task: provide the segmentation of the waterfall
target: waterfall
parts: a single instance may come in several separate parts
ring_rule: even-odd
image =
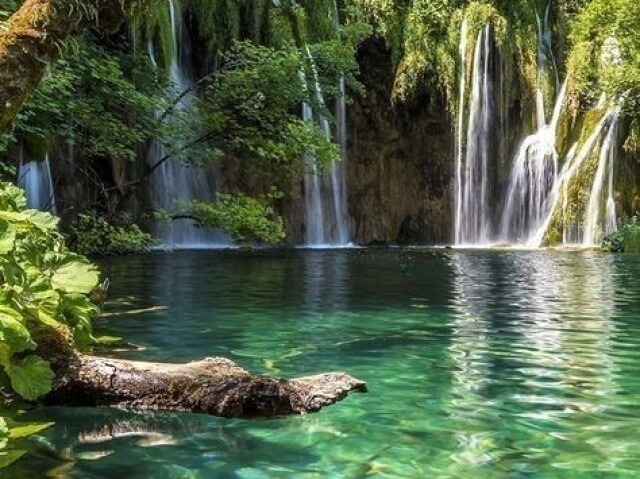
[[[25,161],[24,156],[24,147],[20,146],[19,155],[20,164],[18,172],[18,186],[25,190],[27,203],[27,208],[48,211],[53,214],[57,214],[53,182],[50,167],[49,156],[47,153],[42,161]]]
[[[555,146],[557,128],[565,101],[567,81],[560,88],[558,70],[552,46],[550,19],[550,3],[548,3],[543,16],[536,12],[538,37],[537,60],[537,77],[535,97],[535,106],[537,131],[525,138],[517,150],[510,175],[501,221],[499,238],[501,242],[518,243],[533,246],[536,241],[536,234],[546,219],[550,206],[550,195],[558,179],[560,159]],[[556,93],[555,103],[551,119],[547,122],[544,87],[549,85],[548,76],[550,68],[553,73],[553,86]]]
[[[578,178],[578,174],[588,165],[588,161],[592,156],[606,128],[610,127],[602,143],[599,163],[606,162],[607,154],[602,155],[602,149],[608,152],[607,139],[615,128],[619,114],[619,106],[614,106],[607,110],[579,149],[577,144],[573,146],[567,155],[562,169],[552,189],[550,197],[550,206],[547,211],[546,218],[535,232],[531,236],[529,244],[537,247],[542,245],[545,235],[548,231],[554,219],[557,214],[562,227],[562,241],[564,245],[570,245],[581,244],[587,246],[593,245],[594,238],[586,239],[590,234],[582,232],[587,229],[581,224],[580,217],[572,215],[570,200],[570,185]],[[603,182],[594,177],[589,202],[594,196],[594,188],[601,191],[601,186],[596,185]],[[586,219],[586,225],[590,222],[590,216],[595,215],[593,210],[590,214],[587,210]]]
[[[325,175],[320,175],[315,157],[309,152],[306,156],[308,171],[304,178],[305,194],[306,234],[306,245],[315,247],[330,246],[349,246],[349,238],[348,216],[346,210],[345,166],[344,162],[346,146],[346,105],[344,95],[344,78],[341,77],[339,86],[341,95],[336,106],[337,138],[340,145],[342,160],[332,165],[329,172]],[[304,103],[302,107],[302,120],[315,122],[321,129],[328,140],[332,139],[331,127],[327,118],[321,111],[315,112],[309,104]],[[308,47],[306,52],[311,72],[313,94],[321,110],[326,106],[320,83],[317,67]],[[300,77],[305,89],[309,88],[305,73],[301,72]]]
[[[462,196],[463,191],[462,184],[462,173],[464,145],[463,139],[464,129],[464,122],[466,82],[466,64],[468,27],[466,20],[463,20],[461,26],[459,55],[460,53],[460,73],[457,128],[456,135],[457,139],[456,150],[456,167],[455,190],[456,197],[455,222],[455,244],[459,244],[463,243],[462,234],[462,207],[463,203]]]
[[[216,187],[215,180],[208,168],[190,165],[178,158],[171,158],[162,163],[154,172],[151,179],[151,195],[154,209],[171,211],[194,200],[216,202]],[[169,0],[170,23],[172,33],[171,58],[169,72],[173,87],[169,93],[173,99],[186,92],[176,105],[178,110],[188,108],[195,94],[189,90],[193,84],[192,74],[193,70],[188,33],[184,31],[181,14],[174,0]],[[164,246],[170,248],[206,248],[227,246],[228,242],[224,235],[216,229],[199,227],[187,218],[157,224],[154,233],[162,241]],[[161,140],[155,140],[148,151],[148,162],[151,167],[164,159],[168,153]],[[150,41],[148,49],[152,63],[157,66],[153,45]]]
[[[591,189],[586,217],[583,241],[583,246],[594,246],[602,240],[602,233],[616,231],[615,204],[613,198],[613,165],[615,160],[618,119],[620,115],[620,107],[616,106],[610,116],[608,128],[600,149],[598,164]],[[608,186],[607,197],[603,198],[606,165],[608,164]],[[601,215],[600,208],[604,198],[605,206],[605,214]]]
[[[457,201],[455,225],[455,244],[460,245],[476,245],[487,244],[490,240],[490,197],[491,193],[490,170],[490,138],[493,118],[492,103],[493,88],[490,76],[491,44],[489,23],[478,34],[475,46],[471,79],[472,84],[469,108],[468,126],[466,132],[466,152],[463,153],[461,142],[463,121],[460,117],[458,154],[456,170],[456,195]],[[461,84],[465,83],[466,37],[466,23],[463,22],[462,38],[460,51],[463,66]],[[460,92],[459,116],[464,114],[464,86]]]
[[[549,123],[545,122],[544,103],[539,86],[537,100],[538,131],[524,139],[518,150],[513,165],[503,211],[500,237],[501,241],[523,243],[529,245],[536,241],[533,237],[546,218],[549,208],[549,195],[558,178],[559,157],[555,147],[556,131],[564,103],[567,85],[566,81],[558,93],[552,117]]]
[[[616,206],[614,196],[614,171],[617,149],[617,128],[623,97],[610,103],[605,94],[590,114],[600,119],[580,142],[572,146],[563,159],[556,149],[556,137],[567,94],[567,80],[560,86],[558,66],[553,53],[549,2],[543,14],[536,14],[538,39],[537,56],[537,77],[535,97],[535,132],[525,137],[516,151],[501,202],[496,205],[493,190],[493,172],[498,166],[491,144],[491,134],[498,126],[493,114],[492,99],[490,26],[486,25],[478,34],[474,48],[472,65],[468,65],[468,24],[462,21],[460,36],[460,68],[456,147],[455,188],[455,245],[488,245],[490,241],[539,247],[546,242],[588,247],[598,244],[604,234],[616,230]],[[600,61],[605,65],[619,66],[622,60],[616,38],[607,38]],[[552,112],[548,112],[546,103],[549,90],[556,93]],[[467,97],[467,80],[471,90]]]

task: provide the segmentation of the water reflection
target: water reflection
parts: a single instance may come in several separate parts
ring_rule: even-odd
[[[543,253],[493,255],[480,253],[473,256],[463,254],[452,257],[456,297],[453,304],[457,314],[453,321],[449,354],[453,365],[451,395],[447,410],[455,422],[457,449],[453,456],[454,465],[464,468],[487,464],[506,470],[518,470],[524,473],[536,463],[536,452],[545,441],[564,442],[551,456],[552,460],[571,448],[585,448],[583,431],[574,429],[574,424],[598,424],[608,412],[610,399],[620,392],[612,350],[616,328],[613,318],[615,310],[615,270],[610,257],[586,253],[573,256]],[[527,459],[513,456],[513,445],[532,453]],[[602,466],[603,452],[593,450],[596,454],[589,463],[594,467]],[[512,421],[515,426],[507,436],[502,421]],[[548,464],[550,457],[548,451],[541,460]],[[605,455],[611,458],[615,451],[609,449]],[[487,478],[496,472],[486,469]]]
[[[58,422],[46,435],[56,450],[74,461],[65,470],[68,478],[196,477],[209,478],[381,478],[566,479],[636,477],[640,466],[639,417],[640,371],[640,258],[585,253],[398,250],[370,250],[349,252],[326,251],[152,255],[115,262],[110,268],[113,285],[112,300],[122,297],[129,308],[164,306],[138,315],[104,318],[115,333],[149,348],[137,354],[152,359],[186,360],[213,354],[227,355],[252,371],[293,376],[334,369],[345,370],[367,381],[371,390],[315,415],[272,421],[233,421],[186,414],[140,414],[102,410],[43,410],[33,420]],[[11,471],[11,478],[36,477],[61,464],[38,459]]]
[[[317,315],[330,314],[336,311],[343,311],[347,309],[349,293],[349,278],[347,264],[348,258],[346,254],[334,254],[317,251],[310,251],[303,256],[304,268],[304,314]]]

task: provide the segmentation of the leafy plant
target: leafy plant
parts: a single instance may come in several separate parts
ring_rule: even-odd
[[[72,243],[73,248],[81,254],[90,255],[121,255],[148,252],[156,243],[155,239],[148,233],[141,230],[139,226],[126,216],[121,216],[119,222],[110,222],[105,218],[94,213],[79,215],[75,227],[73,228]]]
[[[87,297],[98,283],[98,270],[82,256],[71,252],[66,248],[63,237],[57,230],[58,219],[47,213],[26,209],[26,202],[23,191],[10,184],[0,182],[0,373],[8,377],[13,391],[27,400],[35,400],[51,390],[53,375],[49,362],[40,355],[38,341],[60,336],[71,347],[81,350],[87,350],[94,341],[91,319],[99,310]]]
[[[5,468],[23,456],[28,451],[23,447],[23,439],[38,433],[50,426],[53,423],[19,423],[8,417],[4,417],[0,416],[0,469]]]
[[[618,230],[605,236],[603,240],[603,248],[608,251],[617,252],[635,253],[636,254],[640,253],[640,221],[636,216],[622,225]]]
[[[22,139],[34,153],[43,153],[52,141],[61,141],[87,157],[118,160],[136,160],[139,149],[149,137],[159,133],[164,126],[156,121],[155,112],[167,106],[166,90],[167,76],[155,74],[147,55],[132,54],[126,44],[118,48],[101,45],[89,34],[61,47],[61,55],[51,66],[36,91],[16,118],[13,131],[0,144],[0,151],[5,150],[18,139]]]
[[[163,210],[156,212],[156,219],[160,221],[171,221],[175,219],[191,219],[202,226],[221,228],[236,241],[255,241],[272,244],[282,241],[285,237],[284,224],[282,218],[275,213],[268,200],[275,198],[279,194],[272,192],[268,198],[255,198],[239,194],[218,194],[218,201],[214,203],[198,201],[193,201],[181,206],[178,213],[172,213]]]

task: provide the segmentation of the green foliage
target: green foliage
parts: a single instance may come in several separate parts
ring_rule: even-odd
[[[135,160],[140,147],[149,137],[159,133],[161,128],[155,117],[155,112],[167,106],[165,94],[166,78],[154,74],[147,56],[137,56],[127,52],[127,45],[122,45],[122,49],[107,50],[88,37],[70,43],[64,47],[61,55],[51,66],[35,93],[17,117],[11,139],[25,139],[28,147],[38,144],[38,149],[47,150],[47,143],[55,139],[71,145],[85,157],[107,158],[117,160]],[[12,143],[4,140],[4,149]]]
[[[66,338],[70,345],[79,349],[85,349],[92,343],[91,318],[97,313],[97,309],[86,296],[98,283],[98,271],[83,257],[67,251],[63,238],[57,231],[57,219],[49,214],[25,209],[26,202],[22,191],[13,185],[0,183],[0,370],[9,378],[13,391],[28,400],[35,400],[50,390],[53,374],[49,365],[36,351],[41,334],[60,335]]]
[[[156,244],[156,240],[149,234],[141,230],[130,218],[123,216],[116,222],[110,222],[105,218],[94,213],[79,215],[74,227],[71,241],[74,249],[82,254],[89,255],[121,255],[147,252]]]
[[[217,203],[208,203],[195,201],[188,205],[188,211],[187,215],[191,216],[204,226],[223,228],[235,241],[256,241],[266,243],[277,243],[283,240],[285,236],[282,218],[276,215],[266,199],[258,199],[239,194],[235,195],[225,194],[219,194]]]
[[[611,99],[625,94],[625,113],[632,117],[632,136],[637,137],[640,132],[640,125],[637,120],[640,116],[640,31],[637,26],[640,15],[640,3],[635,0],[593,0],[587,4],[572,24],[570,39],[572,46],[568,61],[568,69],[572,82],[574,94],[582,106],[590,107],[597,101],[601,93],[605,92]]]
[[[326,166],[339,159],[339,149],[314,122],[303,122],[300,118],[300,105],[304,102],[311,104],[316,112],[323,112],[327,118],[333,118],[327,106],[337,95],[338,73],[344,71],[349,82],[355,83],[356,66],[351,52],[334,42],[327,42],[311,46],[319,73],[320,84],[326,103],[319,103],[312,88],[307,88],[300,79],[300,71],[312,71],[307,54],[295,48],[275,49],[244,42],[236,44],[225,56],[222,68],[209,78],[202,98],[198,102],[199,116],[206,137],[211,139],[209,152],[245,160],[254,176],[270,181],[281,190],[287,191],[293,178],[305,169],[304,154],[313,153],[319,165]],[[310,72],[305,85],[315,85],[315,80]]]
[[[23,423],[17,422],[11,418],[0,416],[0,470],[7,467],[27,453],[24,442],[24,438],[37,434],[51,425],[53,423]]]
[[[603,248],[608,251],[640,254],[640,221],[636,216],[627,221],[616,231],[605,236],[603,240]]]
[[[536,7],[535,2],[447,0],[386,0],[382,1],[368,0],[350,0],[349,4],[358,8],[362,16],[374,25],[375,31],[387,41],[397,67],[393,94],[394,98],[402,100],[410,97],[424,81],[432,88],[441,90],[449,100],[450,111],[454,111],[455,92],[459,70],[459,51],[461,27],[463,20],[467,26],[467,57],[472,55],[477,35],[481,28],[489,22],[492,26],[495,42],[503,48],[503,52],[517,59],[517,67],[523,71],[535,71],[530,64],[535,62],[535,54],[526,54],[527,50],[535,53],[536,25],[535,13]]]

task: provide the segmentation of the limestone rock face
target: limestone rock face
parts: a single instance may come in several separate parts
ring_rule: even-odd
[[[362,81],[366,90],[366,96],[357,99],[348,111],[348,159],[347,176],[349,213],[352,219],[352,231],[357,244],[394,243],[408,243],[441,244],[450,242],[452,226],[453,149],[454,145],[453,129],[447,115],[444,102],[440,95],[426,91],[419,92],[406,103],[392,104],[391,97],[394,75],[391,53],[380,40],[370,39],[361,46],[359,53]]]

